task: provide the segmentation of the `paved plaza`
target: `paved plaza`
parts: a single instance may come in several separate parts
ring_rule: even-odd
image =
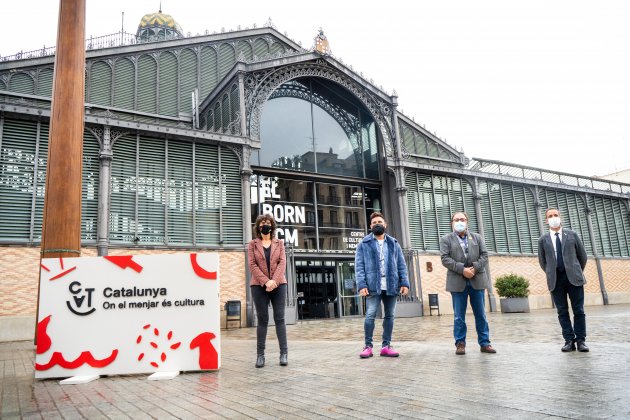
[[[327,321],[306,321],[288,327],[289,345],[289,367],[279,367],[277,344],[273,327],[269,328],[267,366],[255,370],[255,328],[230,329],[222,332],[222,369],[217,373],[184,373],[172,380],[148,381],[144,375],[109,376],[83,385],[59,385],[58,380],[33,380],[34,346],[29,342],[0,343],[1,419],[34,418],[135,418],[483,418],[506,419],[573,418],[630,418],[630,305],[586,307],[589,353],[561,353],[560,348],[563,342],[554,310],[540,310],[527,314],[488,314],[492,339],[498,355],[479,353],[472,314],[468,316],[469,326],[467,355],[455,356],[451,335],[453,316],[447,315],[396,320],[393,346],[402,353],[398,359],[375,357],[361,361],[358,356],[362,346],[363,320],[359,318]],[[382,330],[379,322],[375,330],[376,344]]]

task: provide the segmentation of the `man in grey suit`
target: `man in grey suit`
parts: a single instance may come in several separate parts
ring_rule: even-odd
[[[590,348],[585,344],[586,332],[586,326],[584,308],[584,285],[586,281],[583,271],[587,261],[587,255],[583,244],[576,232],[563,228],[559,211],[555,208],[549,208],[544,216],[551,231],[542,235],[538,241],[538,255],[540,266],[546,272],[547,283],[557,310],[559,321],[566,344],[560,349],[564,352],[575,351],[577,342],[577,350],[581,352],[588,352]],[[567,295],[570,300],[573,313],[573,326],[569,314]]]
[[[491,346],[489,336],[489,328],[485,313],[485,299],[484,294],[488,284],[488,278],[486,270],[488,262],[488,255],[485,244],[480,234],[468,231],[468,215],[464,212],[458,212],[452,215],[452,224],[453,232],[443,236],[440,240],[440,251],[442,264],[447,268],[446,290],[451,292],[454,312],[454,336],[457,355],[465,355],[467,325],[465,319],[467,305],[469,297],[475,320],[476,331],[481,352],[488,353],[496,353],[495,349]]]

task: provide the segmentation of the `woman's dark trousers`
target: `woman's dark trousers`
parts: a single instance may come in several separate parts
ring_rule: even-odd
[[[258,286],[252,286],[251,289],[257,316],[257,355],[264,355],[268,323],[269,321],[269,302],[272,305],[276,332],[278,338],[280,351],[281,354],[287,354],[288,352],[285,318],[285,311],[287,295],[287,284],[281,284],[271,292],[267,292],[264,287]]]

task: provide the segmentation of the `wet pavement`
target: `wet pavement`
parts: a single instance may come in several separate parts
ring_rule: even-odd
[[[398,358],[379,358],[377,344],[375,357],[363,360],[358,357],[363,342],[363,320],[359,318],[325,321],[305,321],[287,327],[289,340],[289,366],[279,367],[277,344],[273,327],[269,327],[267,365],[261,369],[255,369],[255,328],[222,330],[222,368],[219,372],[184,373],[172,380],[148,381],[146,375],[125,375],[105,377],[83,385],[60,385],[58,380],[37,380],[33,379],[34,347],[30,342],[0,343],[0,415],[1,419],[34,418],[285,418],[491,418],[527,419],[550,418],[630,418],[630,305],[586,307],[589,353],[561,353],[563,342],[554,310],[540,310],[527,314],[488,313],[492,341],[498,352],[494,355],[479,352],[472,314],[468,316],[469,329],[467,355],[456,357],[452,340],[452,315],[396,319],[393,344],[402,355]],[[377,320],[375,343],[380,342],[381,326]]]

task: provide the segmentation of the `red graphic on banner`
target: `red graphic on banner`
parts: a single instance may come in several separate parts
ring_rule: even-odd
[[[115,360],[119,351],[115,348],[108,358],[102,359],[95,359],[90,351],[83,351],[79,357],[72,361],[66,360],[61,352],[54,352],[48,363],[44,364],[35,363],[35,369],[40,371],[47,370],[56,365],[60,366],[67,369],[75,369],[87,363],[90,367],[101,368],[107,366]],[[37,354],[42,354],[49,350],[52,344],[52,340],[47,333],[47,328],[52,316],[52,314],[38,322],[37,331]]]
[[[191,341],[190,345],[190,349],[199,348],[199,365],[200,369],[218,369],[218,353],[210,341],[216,337],[212,332],[205,332],[200,334]]]
[[[197,259],[197,253],[190,253],[191,264],[193,269],[196,275],[204,279],[215,280],[217,279],[217,271],[210,272],[204,269],[198,264]]]
[[[36,351],[38,355],[44,353],[50,349],[52,342],[46,331],[52,315],[50,315],[40,321],[37,326],[37,349]]]
[[[118,349],[114,349],[110,355],[110,356],[104,359],[95,359],[90,351],[84,351],[78,358],[73,361],[66,361],[61,352],[54,352],[49,362],[43,365],[36,363],[35,368],[38,370],[47,370],[58,364],[60,366],[67,369],[75,369],[85,364],[95,368],[102,368],[113,362],[116,358],[118,353]]]
[[[113,263],[123,269],[129,268],[139,273],[143,270],[143,267],[134,261],[133,260],[133,256],[104,256],[105,259]]]
[[[74,267],[70,268],[56,275],[49,279],[49,281],[55,280],[62,277],[71,272],[75,270],[78,267]],[[63,258],[59,258],[59,261],[61,270],[64,270],[65,266],[64,268]],[[40,263],[41,268],[48,272],[52,271],[46,266]]]
[[[156,349],[159,354],[159,360],[154,360],[149,362],[150,365],[155,368],[160,368],[158,361],[165,362],[167,358],[166,352],[160,352],[160,347],[158,343],[154,341],[149,341],[148,344],[153,348],[148,350]],[[172,350],[177,350],[180,346],[182,342],[178,342],[170,345],[167,342],[166,345]],[[159,337],[160,333],[158,328],[154,326],[153,331],[153,336]],[[136,339],[136,343],[139,344],[143,341],[143,337],[140,333]],[[137,359],[138,362],[142,361],[146,353],[141,352]],[[169,331],[167,334],[167,340],[170,341],[173,336],[173,332]],[[144,330],[148,330],[151,328],[151,324],[147,324],[142,327]]]
[[[75,270],[76,268],[76,266],[71,268],[67,270],[66,270],[59,274],[49,279],[50,281],[55,280],[66,275],[67,274]]]

